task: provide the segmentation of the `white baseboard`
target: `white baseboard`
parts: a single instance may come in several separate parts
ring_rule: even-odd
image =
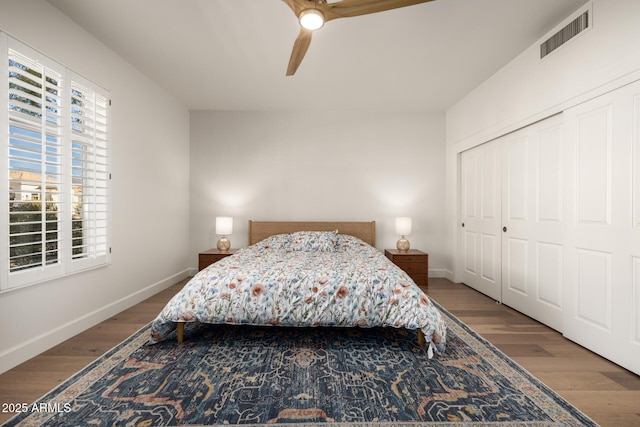
[[[157,282],[85,315],[4,351],[0,352],[0,373],[5,372],[74,336],[99,323],[121,312],[171,286],[183,279],[191,275],[191,269],[186,269],[182,271]]]
[[[429,269],[429,273],[428,274],[430,278],[445,278],[451,280],[452,280],[453,275],[449,270],[445,269]]]

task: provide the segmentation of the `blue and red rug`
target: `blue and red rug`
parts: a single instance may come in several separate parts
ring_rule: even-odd
[[[418,346],[415,332],[395,329],[284,328],[272,327],[193,326],[187,329],[186,340],[181,346],[171,339],[150,347],[147,343],[149,326],[144,328],[42,398],[26,411],[8,421],[4,426],[136,426],[293,424],[314,425],[333,423],[366,426],[528,426],[597,426],[592,421],[443,309],[449,328],[447,352],[442,356],[428,360],[425,347]]]

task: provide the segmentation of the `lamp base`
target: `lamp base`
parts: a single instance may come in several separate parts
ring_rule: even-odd
[[[397,245],[396,246],[399,251],[399,252],[404,253],[408,251],[410,247],[410,243],[403,235],[402,238],[397,241]]]
[[[231,245],[229,239],[228,239],[224,236],[223,236],[218,240],[217,245],[217,249],[222,252],[225,252],[229,250]]]

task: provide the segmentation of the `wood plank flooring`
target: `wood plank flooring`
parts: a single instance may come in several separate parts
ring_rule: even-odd
[[[430,279],[428,294],[445,308],[558,393],[604,427],[617,427],[640,426],[640,377],[573,343],[555,331],[461,284],[454,284],[444,279]],[[0,375],[0,403],[31,403],[138,330],[152,320],[170,298],[183,286],[184,282],[180,282],[166,290],[78,335],[5,373]],[[0,413],[0,422],[6,421],[12,414]]]

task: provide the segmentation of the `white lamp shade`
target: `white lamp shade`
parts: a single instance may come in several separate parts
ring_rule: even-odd
[[[299,19],[300,25],[304,28],[311,31],[316,30],[322,27],[324,23],[324,16],[319,10],[315,9],[308,9],[301,12]]]
[[[216,217],[216,235],[228,235],[232,234],[233,226],[233,217]]]
[[[404,236],[410,235],[412,230],[412,219],[409,217],[397,217],[395,220],[395,224],[396,234]]]

